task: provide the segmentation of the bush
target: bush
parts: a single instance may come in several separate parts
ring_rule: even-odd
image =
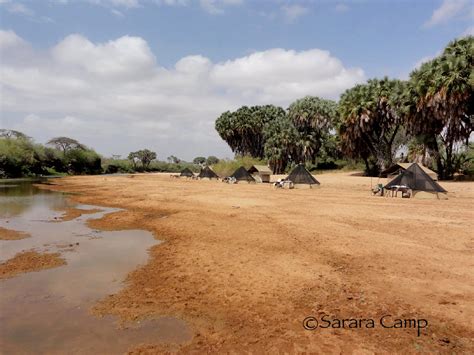
[[[212,164],[212,168],[218,175],[223,176],[229,176],[236,170],[241,166],[244,166],[247,170],[253,165],[267,165],[266,161],[248,156],[237,156],[232,160],[228,159],[224,159],[213,165]]]

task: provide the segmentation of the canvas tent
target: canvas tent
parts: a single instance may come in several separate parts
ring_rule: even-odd
[[[398,186],[402,185],[409,187],[413,192],[413,197],[420,191],[437,194],[440,193],[446,193],[447,191],[443,188],[428,175],[422,168],[418,163],[414,163],[405,170],[386,185],[385,188],[388,189]]]
[[[304,166],[303,164],[300,164],[296,167],[295,167],[286,179],[292,181],[294,185],[295,188],[310,188],[314,185],[318,185],[320,184],[311,174]]]
[[[268,183],[270,182],[270,177],[272,173],[272,172],[268,166],[262,165],[253,165],[249,170],[248,168],[248,173],[253,177],[255,181],[259,182]]]
[[[241,166],[230,176],[234,178],[238,181],[237,182],[241,181],[254,182],[255,182],[254,178],[250,175],[248,171],[242,166]]]
[[[415,163],[397,163],[395,164],[394,164],[388,168],[381,172],[380,177],[389,177],[397,175],[401,173],[407,169],[412,165]],[[437,173],[426,167],[422,165],[419,165],[421,169],[423,169],[431,179],[436,180],[437,180]]]
[[[201,179],[218,179],[218,177],[217,175],[210,167],[206,166],[207,167],[203,168],[198,176]]]
[[[193,177],[194,175],[194,173],[188,168],[186,168],[182,170],[180,174],[180,177]]]

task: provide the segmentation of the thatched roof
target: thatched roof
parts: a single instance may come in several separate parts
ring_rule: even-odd
[[[194,176],[194,173],[188,168],[186,168],[181,171],[180,176],[186,177],[190,177]]]
[[[234,178],[238,181],[247,181],[251,182],[255,181],[254,179],[249,173],[243,166],[241,166],[230,176]]]
[[[305,168],[303,164],[299,164],[298,166],[293,169],[293,170],[286,179],[291,181],[295,184],[309,184],[311,185],[316,184],[320,184],[309,171]]]
[[[248,169],[248,172],[251,174],[255,173],[270,174],[271,176],[272,172],[268,166],[264,165],[254,165]]]
[[[403,185],[407,186],[415,191],[442,192],[448,192],[443,188],[429,176],[419,164],[413,163],[405,170],[386,185],[385,188],[389,188],[395,185]]]
[[[380,173],[381,178],[382,177],[386,177],[388,176],[407,169],[412,165],[415,163],[396,163],[391,166]],[[421,169],[425,171],[433,180],[437,180],[437,173],[430,169],[422,165],[418,164]]]
[[[198,176],[200,178],[216,178],[217,180],[218,176],[217,175],[210,167],[206,166],[207,167],[203,168]]]

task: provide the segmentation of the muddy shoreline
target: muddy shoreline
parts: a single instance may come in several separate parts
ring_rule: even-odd
[[[65,265],[67,264],[64,258],[60,257],[60,253],[39,253],[33,250],[25,251],[17,254],[12,258],[0,263],[0,280],[10,278],[22,273],[33,272],[58,267]]]
[[[106,230],[145,229],[166,242],[151,248],[149,263],[128,274],[125,289],[100,301],[92,310],[99,315],[116,315],[125,321],[157,316],[171,316],[183,319],[193,328],[194,336],[191,342],[180,347],[177,351],[266,352],[350,352],[354,351],[383,352],[473,352],[474,286],[471,278],[474,243],[470,232],[473,228],[471,206],[474,199],[474,184],[450,183],[447,189],[453,193],[448,201],[422,201],[374,198],[368,193],[370,180],[345,174],[329,174],[318,177],[323,187],[315,191],[274,191],[267,185],[228,185],[214,182],[170,180],[167,174],[144,174],[131,179],[125,176],[73,177],[59,180],[42,188],[75,193],[70,197],[76,202],[125,209],[88,222],[91,227]],[[387,313],[406,318],[427,318],[430,326],[418,337],[412,329],[384,330],[319,329],[311,332],[303,329],[302,320],[309,315],[329,314],[333,317],[380,317]],[[171,349],[158,342],[131,349],[131,353],[157,353]]]

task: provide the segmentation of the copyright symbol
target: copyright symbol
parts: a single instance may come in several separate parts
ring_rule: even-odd
[[[304,329],[309,330],[313,330],[317,329],[318,325],[318,322],[316,318],[314,317],[306,317],[303,321],[303,325]]]

